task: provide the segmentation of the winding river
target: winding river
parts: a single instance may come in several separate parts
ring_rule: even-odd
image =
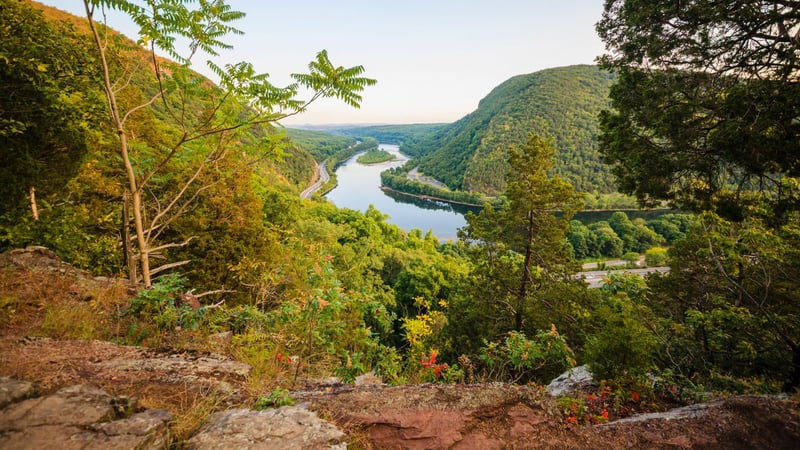
[[[338,206],[365,212],[371,204],[389,217],[388,222],[395,224],[404,230],[420,229],[423,234],[429,231],[442,241],[455,240],[457,229],[467,225],[463,215],[465,211],[457,210],[447,203],[421,199],[385,192],[381,188],[380,173],[385,170],[403,165],[409,159],[400,152],[398,145],[380,144],[380,148],[395,155],[397,159],[388,162],[364,166],[356,161],[358,155],[354,156],[336,169],[338,186],[326,195],[326,198]]]
[[[374,205],[380,211],[390,216],[388,221],[406,230],[419,229],[424,233],[431,231],[440,241],[457,240],[457,229],[466,226],[464,215],[471,208],[432,200],[427,200],[392,192],[384,192],[381,188],[380,172],[402,165],[409,159],[399,151],[398,145],[380,144],[380,148],[396,155],[397,159],[388,162],[370,165],[364,165],[357,162],[358,154],[347,161],[336,170],[338,186],[326,195],[327,199],[339,206],[366,212],[370,205]],[[574,218],[586,223],[590,223],[601,220],[607,220],[616,210],[580,211]],[[650,219],[672,211],[660,209],[654,210],[624,210],[631,220],[637,217]]]

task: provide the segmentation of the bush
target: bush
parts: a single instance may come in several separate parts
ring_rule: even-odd
[[[553,324],[550,331],[539,331],[533,339],[528,339],[523,332],[510,332],[505,340],[496,342],[486,342],[478,355],[484,379],[511,382],[549,381],[559,374],[574,366],[575,362],[574,355],[571,348],[567,344],[565,338],[557,332],[556,328]]]
[[[654,267],[661,266],[665,265],[667,261],[667,249],[660,247],[654,247],[645,251],[645,262],[646,266],[650,267]]]
[[[650,312],[648,308],[639,302],[645,298],[646,292],[645,282],[635,275],[612,275],[610,282],[603,286],[603,298],[591,317],[598,328],[588,337],[584,350],[584,358],[597,378],[610,380],[633,375],[642,375],[652,369],[657,346],[656,336],[644,325],[649,321]]]

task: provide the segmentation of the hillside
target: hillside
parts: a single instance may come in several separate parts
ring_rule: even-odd
[[[597,117],[599,112],[608,106],[607,94],[614,77],[594,66],[580,65],[543,70],[530,74],[515,76],[497,87],[482,100],[475,111],[448,126],[438,128],[416,142],[406,142],[402,149],[405,153],[421,156],[419,163],[421,170],[455,189],[495,194],[504,190],[506,170],[505,153],[509,146],[524,143],[529,132],[537,133],[553,139],[556,150],[555,172],[571,181],[578,191],[607,193],[615,190],[609,171],[600,160],[597,149]]]
[[[375,125],[362,127],[358,126],[334,128],[325,129],[331,133],[358,138],[372,137],[385,144],[401,144],[405,143],[411,145],[421,137],[426,136],[448,126],[450,124],[402,124],[400,125]]]

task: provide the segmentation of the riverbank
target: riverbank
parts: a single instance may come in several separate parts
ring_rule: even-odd
[[[444,198],[434,196],[425,194],[413,194],[397,190],[384,185],[379,188],[385,192],[391,192],[391,193],[412,198],[430,201],[435,201],[442,202],[450,204],[474,208],[481,208],[485,205],[475,204],[476,203],[461,202]]]

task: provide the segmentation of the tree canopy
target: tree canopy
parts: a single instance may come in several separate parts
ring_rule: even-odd
[[[672,200],[684,207],[695,209],[713,208],[727,217],[737,219],[758,208],[766,208],[775,219],[797,206],[797,177],[800,173],[800,156],[796,150],[800,142],[800,88],[797,60],[800,53],[797,32],[800,21],[797,2],[744,1],[735,3],[710,1],[678,2],[648,2],[615,0],[606,2],[604,16],[596,27],[609,52],[601,60],[603,67],[619,73],[619,80],[611,89],[612,109],[601,114],[600,147],[606,161],[611,164],[621,190],[636,195],[644,204],[654,204],[661,200]]]

